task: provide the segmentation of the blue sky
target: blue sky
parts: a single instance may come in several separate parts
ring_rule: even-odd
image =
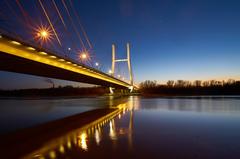
[[[93,45],[93,53],[100,63],[104,64],[104,69],[107,70],[111,67],[111,43],[117,44],[117,53],[119,57],[125,57],[125,44],[130,41],[131,45],[132,61],[135,81],[140,82],[148,79],[163,82],[167,80],[175,80],[179,79],[192,80],[199,79],[203,80],[214,79],[224,79],[231,78],[240,79],[240,20],[240,9],[239,11],[240,1],[234,0],[117,0],[111,1],[85,0],[73,1],[73,3],[80,16],[83,25]],[[0,72],[0,88],[11,88],[46,87],[49,85],[44,82],[43,78],[3,72]],[[35,8],[30,4],[26,3],[26,0],[21,1],[26,11],[35,11],[34,17],[40,16]],[[121,65],[120,72],[127,74],[127,69]],[[73,84],[63,81],[55,81],[59,84]],[[65,40],[66,48],[71,44]],[[12,83],[11,85],[6,83]]]

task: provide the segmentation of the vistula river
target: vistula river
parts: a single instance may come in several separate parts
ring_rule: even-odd
[[[118,105],[125,106],[123,110],[109,119],[104,119],[98,123],[77,131],[50,142],[44,147],[30,154],[26,155],[26,158],[67,158],[71,159],[82,158],[129,158],[186,159],[190,158],[195,159],[219,159],[223,158],[230,159],[239,159],[240,153],[240,96],[231,97],[221,96],[215,97],[211,96],[205,97],[180,97],[158,98],[145,98],[140,96],[116,97],[106,97],[63,99],[0,99],[0,119],[1,135],[20,130],[24,128],[35,126],[46,122],[100,108],[113,107]]]

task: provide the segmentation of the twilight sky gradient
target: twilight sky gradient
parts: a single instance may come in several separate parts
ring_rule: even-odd
[[[130,42],[131,44],[132,62],[135,81],[140,82],[147,79],[154,80],[161,82],[180,79],[191,80],[225,79],[230,78],[240,79],[240,1],[236,0],[116,0],[112,1],[106,0],[76,0],[71,2],[73,2],[81,18],[81,21],[94,47],[94,53],[101,63],[104,63],[104,69],[106,70],[111,67],[111,43],[117,44],[117,54],[121,57],[125,57],[125,43]],[[24,88],[39,87],[49,87],[48,83],[44,82],[44,78],[12,73],[0,72],[0,89]],[[64,81],[56,80],[56,85],[74,84]],[[25,4],[28,0],[21,0],[27,10],[33,4]],[[73,85],[79,85],[77,82]]]

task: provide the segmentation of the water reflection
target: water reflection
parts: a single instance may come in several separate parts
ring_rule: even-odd
[[[106,139],[108,137],[103,135],[108,131],[109,135],[109,139],[113,141],[115,146],[116,146],[119,135],[128,137],[129,147],[132,147],[133,117],[130,118],[129,126],[126,128],[117,127],[116,122],[120,122],[122,118],[126,116],[130,110],[131,117],[133,115],[134,107],[134,100],[129,100],[129,104],[128,102],[117,105],[118,109],[107,115],[79,129],[69,133],[59,138],[55,139],[51,141],[47,141],[45,146],[39,149],[24,157],[25,159],[34,158],[49,158],[53,159],[56,158],[60,158],[70,151],[75,151],[76,147],[79,147],[83,152],[90,151],[91,147],[94,147],[94,145],[100,146],[102,138]],[[78,154],[81,155],[81,152]]]
[[[100,143],[101,139],[101,135],[99,130],[97,129],[95,132],[95,140],[98,146]]]
[[[84,132],[82,132],[78,137],[78,144],[83,150],[87,151],[88,150],[87,141],[87,134]]]
[[[166,158],[176,158],[176,155],[188,154],[186,158],[197,158],[196,155],[203,154],[207,156],[210,151],[210,155],[214,154],[211,158],[216,158],[214,152],[221,154],[225,147],[229,152],[236,153],[237,148],[240,148],[240,143],[236,142],[240,135],[239,116],[232,117],[229,113],[240,113],[240,106],[238,100],[208,99],[168,99],[164,98],[150,99],[143,99],[139,97],[129,97],[125,103],[126,99],[122,100],[112,101],[112,103],[118,103],[117,106],[111,106],[114,111],[80,128],[67,133],[64,135],[46,142],[44,146],[25,156],[26,159],[33,158],[60,158],[99,158],[99,156],[109,158],[153,158],[156,156]],[[222,116],[213,116],[213,114],[221,114],[223,113],[229,114]],[[202,112],[208,112],[208,115],[202,115]],[[231,153],[224,152],[226,155]],[[197,114],[191,112],[197,112]]]
[[[111,120],[109,124],[109,129],[110,127],[109,134],[110,138],[113,140],[117,140],[116,132],[115,128],[116,130],[114,120]]]
[[[189,111],[193,112],[212,113],[233,113],[235,114],[240,112],[240,97],[224,97],[226,98],[220,97],[195,97],[197,98],[191,97],[186,97],[182,98],[178,97],[180,98],[159,98],[151,99],[145,98],[147,99],[141,99],[140,103],[136,105],[141,106],[141,109],[154,109],[154,110],[158,109],[162,110],[179,111]],[[138,103],[138,100],[134,101],[136,102],[137,101]]]

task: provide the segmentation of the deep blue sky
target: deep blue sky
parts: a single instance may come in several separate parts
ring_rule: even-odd
[[[125,57],[125,43],[130,42],[131,46],[132,59],[135,81],[138,82],[149,79],[164,82],[169,79],[174,80],[180,79],[191,80],[225,79],[230,78],[240,79],[240,1],[236,0],[115,0],[111,1],[107,0],[75,0],[73,2],[80,16],[83,25],[94,47],[94,53],[99,61],[104,64],[104,69],[106,70],[111,67],[111,43],[117,44],[117,54],[121,57]],[[44,82],[42,77],[40,78],[16,74],[0,72],[0,88],[4,88],[45,87],[49,85]],[[26,4],[27,0],[22,0],[23,5],[25,5],[26,10],[31,10],[30,4]],[[38,11],[32,7],[37,17]],[[58,83],[67,84],[63,81],[58,81]],[[120,72],[126,72],[126,68]]]

